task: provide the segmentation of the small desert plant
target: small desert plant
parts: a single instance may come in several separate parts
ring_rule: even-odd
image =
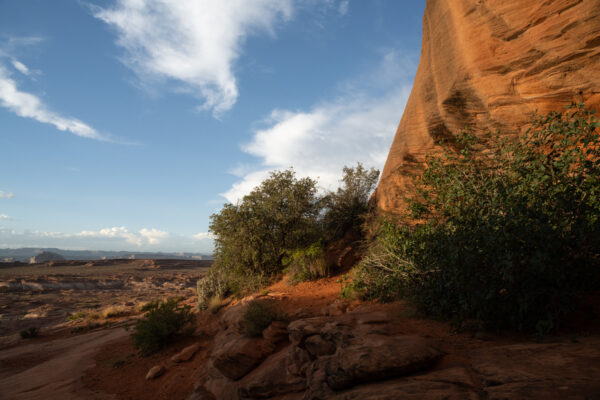
[[[81,333],[88,332],[88,331],[96,329],[105,325],[105,323],[92,322],[88,322],[86,325],[76,326],[71,329],[71,333]]]
[[[322,240],[314,243],[307,248],[303,248],[288,252],[289,255],[283,260],[283,264],[287,266],[287,271],[290,275],[290,282],[295,283],[318,279],[328,275],[329,271],[329,265],[323,247]]]
[[[157,352],[171,342],[176,335],[192,324],[194,317],[188,305],[180,306],[174,298],[160,303],[155,307],[149,310],[142,319],[138,320],[134,328],[132,335],[136,349],[139,349],[142,355],[148,355]]]
[[[20,334],[21,338],[26,339],[34,338],[38,336],[39,336],[39,329],[36,327],[31,327],[27,329],[20,332]]]
[[[136,306],[136,310],[144,313],[149,311],[158,307],[158,305],[162,302],[159,300],[148,301],[150,302],[141,303]]]
[[[103,318],[114,318],[122,316],[127,314],[128,312],[126,308],[122,306],[110,306],[103,310],[102,313]]]
[[[228,285],[221,271],[212,270],[207,273],[207,275],[197,281],[198,309],[203,310],[207,309],[212,298],[217,297],[222,298],[226,296],[229,291]]]
[[[264,329],[265,329],[273,322],[278,320],[283,321],[287,320],[287,316],[282,312],[276,309],[273,305],[266,301],[254,300],[248,303],[244,311],[241,324],[244,334],[250,337],[260,337]]]
[[[73,321],[85,318],[87,315],[88,314],[82,311],[78,311],[78,312],[73,313],[68,316],[67,317],[67,321]]]

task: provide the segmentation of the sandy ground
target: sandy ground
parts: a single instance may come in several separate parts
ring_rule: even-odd
[[[96,393],[84,387],[81,380],[86,371],[95,366],[94,356],[99,349],[113,342],[124,339],[128,334],[123,328],[115,328],[39,343],[32,343],[1,351],[0,362],[3,367],[0,373],[0,399],[12,400],[25,399],[31,400],[70,399],[114,399],[116,396],[103,393]]]
[[[121,327],[100,327],[89,333],[75,333],[65,328],[53,334],[27,340],[20,340],[0,350],[0,399],[118,399],[137,400],[158,399],[171,400],[186,399],[192,392],[210,353],[213,335],[218,331],[220,313],[215,315],[205,311],[197,314],[196,331],[193,335],[179,337],[176,342],[160,352],[148,357],[141,357],[134,348],[128,333]],[[399,333],[417,335],[433,338],[442,345],[446,355],[440,366],[453,365],[464,365],[468,362],[466,355],[471,349],[520,342],[535,342],[535,336],[500,332],[481,336],[475,332],[455,332],[449,324],[420,317],[407,303],[378,304],[354,301],[349,304],[350,309],[365,311],[386,310],[395,319],[389,322],[395,325]],[[261,295],[277,299],[282,309],[290,316],[301,317],[323,314],[327,308],[339,301],[340,287],[337,276],[313,282],[290,285],[283,281],[278,282],[263,291]],[[170,360],[173,355],[193,343],[198,343],[201,349],[191,361],[176,365]],[[145,375],[151,367],[160,364],[167,366],[167,372],[157,380],[147,381]],[[546,340],[568,343],[571,334],[563,334]],[[194,304],[196,295],[188,293],[184,302]],[[114,323],[133,323],[129,315]],[[586,334],[597,338],[599,330],[595,328]]]
[[[0,266],[0,348],[5,344],[8,336],[15,335],[22,330],[34,327],[44,330],[65,322],[70,315],[76,313],[91,314],[101,312],[105,308],[111,306],[124,308],[129,313],[135,312],[136,305],[156,299],[177,296],[187,297],[194,294],[197,279],[205,273],[208,268],[196,262],[188,265],[182,262],[164,267],[151,264],[152,260],[135,260],[128,263],[126,260],[104,265],[89,264],[60,266],[42,265]],[[80,325],[80,321],[72,321],[71,325]]]

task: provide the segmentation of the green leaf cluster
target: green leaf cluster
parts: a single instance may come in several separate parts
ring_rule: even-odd
[[[573,309],[579,297],[587,291],[598,288],[600,241],[600,146],[599,123],[593,112],[581,104],[568,107],[564,112],[533,116],[531,127],[521,138],[500,140],[497,136],[477,137],[467,132],[458,135],[453,143],[445,143],[443,153],[429,157],[424,172],[414,176],[418,196],[409,199],[411,215],[397,231],[383,230],[379,241],[397,240],[393,246],[375,245],[370,258],[382,257],[382,247],[395,255],[377,263],[380,267],[369,266],[369,256],[361,266],[354,286],[368,296],[386,299],[403,295],[407,288],[427,312],[459,322],[474,318],[489,327],[508,327],[523,330],[549,331]],[[383,290],[369,281],[386,282]]]
[[[138,320],[135,325],[134,331],[131,335],[134,341],[134,346],[145,356],[152,354],[163,348],[173,340],[175,336],[192,323],[194,316],[189,305],[179,306],[176,299],[172,299],[162,302],[151,302],[149,308],[144,317]]]

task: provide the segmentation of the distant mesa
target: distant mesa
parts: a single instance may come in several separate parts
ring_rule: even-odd
[[[61,255],[57,253],[47,251],[43,251],[30,259],[30,263],[44,263],[52,261],[62,261],[66,259]]]

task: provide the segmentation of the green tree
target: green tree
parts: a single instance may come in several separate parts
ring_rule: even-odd
[[[226,204],[220,212],[211,216],[210,230],[215,236],[215,262],[219,267],[231,270],[238,274],[258,274],[271,275],[282,270],[282,261],[287,251],[308,245],[319,238],[317,219],[322,206],[316,190],[316,181],[309,178],[297,179],[293,170],[273,171],[270,176],[236,205]]]
[[[369,169],[365,168],[360,162],[355,168],[345,166],[343,169],[342,185],[338,188],[336,192],[330,192],[325,198],[325,213],[323,219],[324,231],[326,232],[328,240],[334,240],[339,238],[350,231],[360,232],[365,214],[368,210],[369,197],[377,183],[379,175],[379,171],[373,168]]]

